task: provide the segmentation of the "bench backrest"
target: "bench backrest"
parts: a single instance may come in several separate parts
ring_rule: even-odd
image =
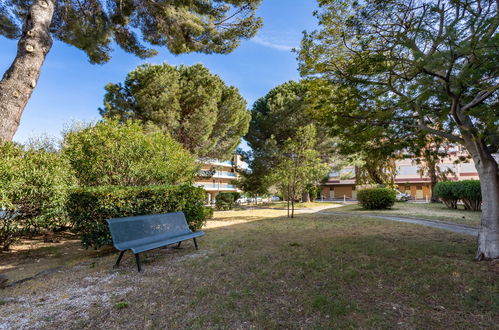
[[[173,237],[187,234],[192,232],[188,226],[185,216],[183,212],[177,212],[162,214],[137,216],[109,219],[107,220],[113,240],[114,245],[119,249],[128,249],[130,244],[134,245],[132,242],[136,244],[144,243],[156,237]]]

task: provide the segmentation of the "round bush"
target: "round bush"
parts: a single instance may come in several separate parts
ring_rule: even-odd
[[[435,185],[434,192],[435,196],[441,199],[447,207],[453,209],[457,209],[457,202],[459,198],[458,194],[460,189],[460,182],[450,181],[443,181],[439,182]]]
[[[370,188],[368,189],[364,189],[359,191],[357,195],[357,199],[362,207],[365,209],[387,209],[393,206],[396,200],[396,193],[394,190],[387,188]]]
[[[465,210],[472,210],[477,211],[481,210],[481,204],[482,200],[481,191],[480,180],[465,180],[456,182],[456,194],[463,203]]]
[[[215,206],[217,210],[231,210],[235,208],[236,202],[240,197],[240,193],[236,192],[220,192],[216,197],[216,201]]]

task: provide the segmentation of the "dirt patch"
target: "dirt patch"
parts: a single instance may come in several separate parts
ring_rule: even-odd
[[[74,265],[81,262],[111,254],[115,252],[114,248],[110,247],[103,247],[100,249],[86,249],[82,247],[77,236],[68,232],[56,233],[52,238],[53,242],[45,242],[44,236],[38,236],[21,240],[12,246],[10,251],[5,251],[0,253],[0,274],[7,276],[9,283],[22,281],[36,276],[51,269],[55,269],[61,267]]]

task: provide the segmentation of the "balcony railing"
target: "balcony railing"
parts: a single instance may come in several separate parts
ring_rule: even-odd
[[[233,161],[229,160],[228,161],[212,160],[207,160],[206,163],[209,164],[214,165],[229,166],[233,166]]]
[[[206,189],[221,189],[219,190],[226,189],[234,189],[238,188],[234,185],[226,184],[195,184],[195,186],[202,187]]]
[[[214,175],[225,176],[234,177],[234,178],[236,177],[235,173],[231,172],[223,171],[219,171]]]
[[[215,177],[227,177],[236,178],[236,174],[232,172],[224,171],[217,171],[205,170],[201,170],[198,172],[198,176],[201,177],[208,178]]]

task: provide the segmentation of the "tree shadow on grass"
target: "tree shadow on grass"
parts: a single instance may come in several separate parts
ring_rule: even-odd
[[[499,320],[499,296],[493,264],[472,262],[475,246],[475,238],[420,226],[361,217],[320,214],[298,214],[295,218],[273,217],[242,223],[236,222],[205,230],[207,235],[199,239],[200,251],[195,251],[192,242],[186,242],[182,250],[158,249],[144,253],[144,273],[137,273],[130,253],[126,254],[119,270],[112,269],[117,253],[86,259],[95,263],[93,267],[65,266],[58,272],[6,290],[6,295],[20,300],[36,289],[35,301],[49,292],[60,307],[58,316],[39,325],[55,327],[211,327],[302,328],[317,327],[493,327]],[[92,287],[91,294],[80,296],[91,302],[75,317],[70,317],[71,293],[83,289]],[[41,306],[27,305],[51,316],[50,303]],[[0,313],[15,312],[15,303],[8,302]],[[127,302],[127,307],[116,311],[116,302]],[[99,307],[92,307],[97,300]]]

